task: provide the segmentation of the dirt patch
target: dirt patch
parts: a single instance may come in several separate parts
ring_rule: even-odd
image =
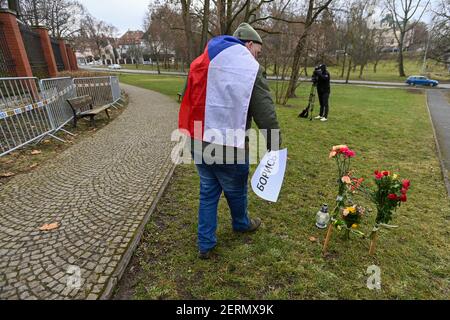
[[[423,89],[406,89],[407,92],[413,94],[423,94]]]

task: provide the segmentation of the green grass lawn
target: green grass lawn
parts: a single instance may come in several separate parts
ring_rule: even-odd
[[[395,82],[404,82],[407,78],[398,76],[398,69],[397,62],[393,59],[385,60],[380,61],[377,67],[377,72],[375,73],[373,69],[373,64],[370,64],[365,67],[361,80],[359,77],[359,67],[356,68],[355,72],[352,71],[350,75],[350,80],[384,81]],[[429,60],[428,63],[428,68],[426,74],[430,78],[441,81],[450,81],[450,75],[444,64],[439,64]],[[407,76],[414,75],[422,75],[422,70],[423,60],[408,58],[406,58],[404,62],[405,72]],[[329,71],[332,78],[333,79],[346,79],[347,69],[345,70],[343,78],[341,78],[342,64],[342,60],[339,66],[330,66]],[[313,72],[314,68],[308,68],[308,75],[311,76]],[[273,68],[269,67],[268,70],[268,74],[273,74]]]
[[[136,75],[121,73],[119,76],[119,80],[122,82],[143,88],[153,90],[172,97],[177,100],[177,93],[183,90],[185,84],[186,78],[181,76],[179,77],[160,75]]]
[[[359,66],[354,72],[352,71],[350,75],[351,80],[383,81],[396,82],[404,82],[407,77],[398,77],[398,70],[395,54],[389,59],[380,61],[377,67],[377,73],[374,72],[372,63],[367,65],[364,70],[362,78],[359,78]],[[450,74],[444,65],[430,60],[427,63],[428,68],[426,72],[427,76],[433,79],[446,82],[450,82]],[[407,76],[414,75],[420,75],[422,72],[423,60],[417,57],[413,58],[406,55],[404,62],[405,70]],[[328,68],[333,79],[343,79],[339,76],[341,75],[342,61],[339,66],[331,66]],[[150,65],[139,65],[139,70],[146,70],[157,71],[156,66]],[[165,69],[161,67],[161,71],[176,71],[181,72],[181,65],[179,65],[177,69]],[[136,66],[128,64],[121,66],[126,69],[136,70]],[[267,69],[268,75],[273,75],[273,67],[270,65]],[[308,69],[308,76],[311,76],[313,71],[313,66]],[[347,70],[345,70],[344,77],[345,80]]]
[[[148,65],[138,64],[138,65],[137,69],[135,64],[121,64],[122,69],[136,70],[158,71],[156,64],[154,65]],[[164,64],[160,64],[160,71],[163,72],[182,72],[181,68],[181,64],[178,64],[178,66],[173,65],[172,64],[170,68],[164,68]],[[104,68],[108,68],[108,66],[106,66],[100,65],[102,66],[97,66],[95,67]],[[189,70],[185,64],[185,73]]]
[[[218,247],[212,261],[202,261],[197,258],[196,239],[199,181],[194,165],[182,165],[177,168],[170,184],[147,226],[141,242],[117,290],[117,296],[138,299],[447,299],[450,295],[450,256],[449,235],[450,207],[436,156],[433,136],[423,92],[399,89],[380,89],[350,86],[334,86],[332,90],[330,120],[327,124],[297,119],[298,112],[305,107],[309,88],[302,85],[298,90],[298,98],[288,102],[295,107],[278,107],[277,111],[285,144],[289,151],[288,169],[278,204],[268,204],[249,191],[249,212],[263,219],[263,226],[257,233],[250,235],[239,235],[232,232],[229,211],[223,198],[219,207]],[[396,213],[393,223],[399,225],[400,229],[380,233],[376,255],[372,258],[368,254],[369,240],[354,238],[347,242],[337,233],[333,234],[329,255],[323,258],[321,251],[325,233],[315,227],[315,214],[324,202],[332,204],[337,192],[335,163],[328,159],[329,148],[338,144],[347,144],[358,153],[352,167],[361,175],[369,177],[375,169],[392,170],[412,180],[409,202]],[[174,98],[184,82],[181,78],[167,78],[127,75],[120,78],[123,82],[162,92]],[[378,292],[367,289],[367,268],[374,264],[381,268],[382,289]],[[366,233],[371,230],[375,212],[371,212],[360,228]],[[355,197],[361,204],[370,205],[363,198]]]

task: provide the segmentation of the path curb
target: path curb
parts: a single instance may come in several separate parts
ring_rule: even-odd
[[[449,199],[450,197],[450,182],[448,178],[448,173],[444,163],[441,151],[437,137],[436,131],[431,113],[428,102],[428,90],[426,90],[426,95],[425,100],[429,116],[433,131],[433,134],[435,142],[436,147],[436,151],[439,161],[441,168],[441,173],[443,177],[444,183],[447,190],[447,195]]]
[[[112,298],[115,289],[117,285],[121,279],[135,251],[139,245],[146,226],[156,208],[157,205],[164,194],[171,180],[177,165],[173,164],[168,173],[160,188],[156,197],[137,230],[134,238],[128,247],[122,258],[111,277],[110,277],[102,294],[99,299],[102,300],[108,300]]]

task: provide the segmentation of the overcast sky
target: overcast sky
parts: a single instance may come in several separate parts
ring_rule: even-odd
[[[143,20],[149,4],[151,0],[79,0],[94,17],[109,23],[117,27],[119,31],[119,37],[128,30],[143,30]],[[422,20],[429,22],[430,16],[425,14]],[[432,0],[432,2],[436,2],[438,0]]]
[[[98,19],[102,20],[111,24],[118,28],[120,36],[128,30],[142,30],[143,26],[143,20],[150,0],[79,0],[79,2],[83,4],[91,14]]]

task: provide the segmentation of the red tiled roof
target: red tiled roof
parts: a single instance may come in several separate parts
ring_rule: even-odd
[[[127,31],[119,40],[118,44],[121,45],[127,45],[140,44],[142,38],[144,34],[144,32],[140,31]]]

